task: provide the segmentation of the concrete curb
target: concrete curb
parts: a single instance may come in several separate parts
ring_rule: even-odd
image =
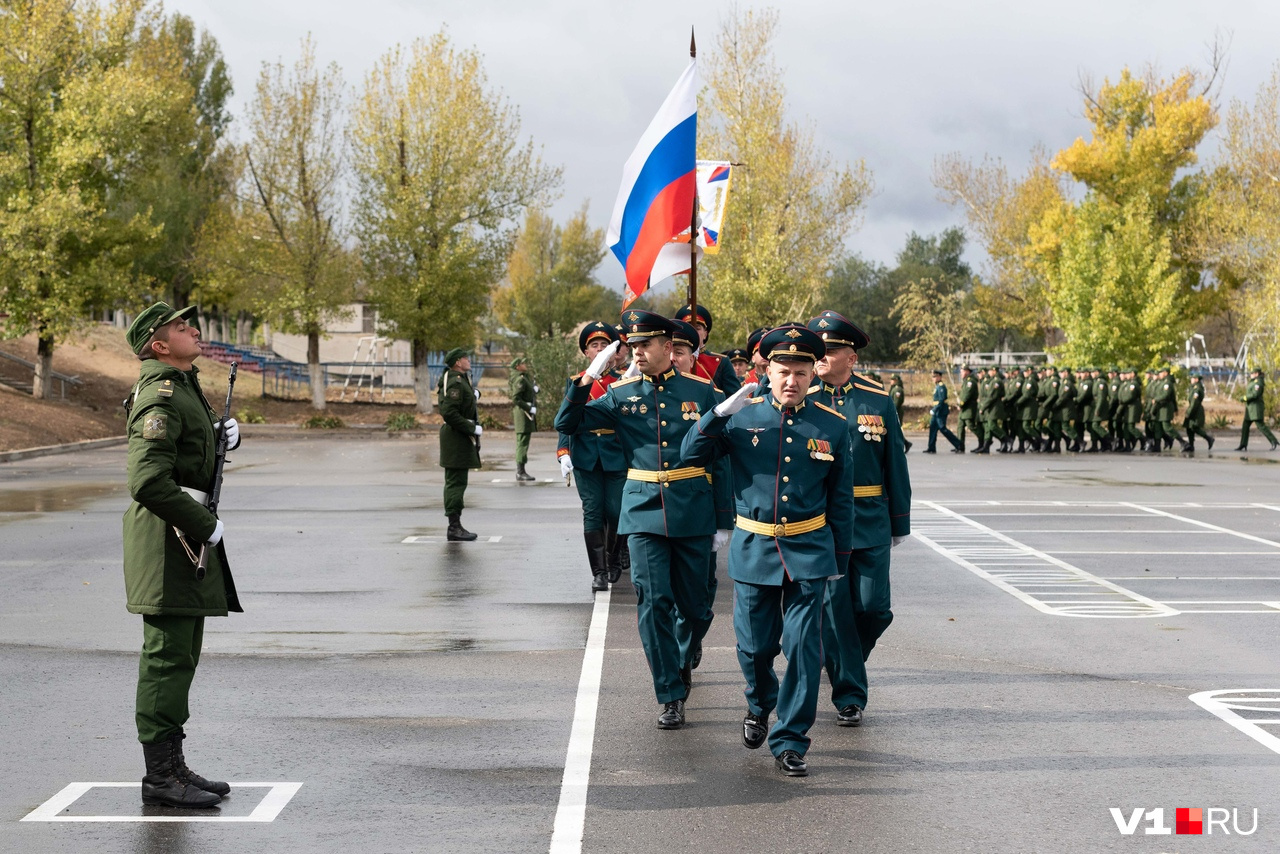
[[[119,436],[100,439],[89,440],[59,445],[45,446],[7,451],[0,451],[0,463],[9,462],[51,455],[61,454],[126,444],[127,436]]]

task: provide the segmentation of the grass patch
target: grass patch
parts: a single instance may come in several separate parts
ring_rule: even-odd
[[[313,415],[302,422],[302,429],[340,429],[346,426],[342,419],[335,416],[319,415]]]
[[[385,422],[385,426],[388,431],[401,431],[414,430],[419,427],[416,417],[412,413],[406,412],[389,414]]]

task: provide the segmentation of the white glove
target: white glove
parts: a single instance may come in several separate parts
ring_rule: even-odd
[[[219,429],[225,429],[227,437],[227,449],[233,449],[239,446],[240,438],[238,423],[235,418],[228,418],[220,422]]]
[[[540,389],[538,385],[535,384],[533,387],[533,390],[535,394],[539,393]]]
[[[713,411],[716,416],[730,416],[744,408],[748,400],[759,387],[757,383],[751,382],[744,385],[727,399],[716,406]]]
[[[474,389],[473,392],[476,400],[480,399],[481,395],[480,391],[478,389]]]
[[[716,530],[713,535],[712,546],[712,551],[717,552],[723,549],[730,542],[731,532],[727,530]]]
[[[532,415],[536,415],[537,410],[537,406],[531,406],[529,410],[529,414]]]
[[[639,376],[641,372],[635,360],[633,359],[624,373],[622,378],[626,379]]]
[[[477,424],[474,431],[474,435],[478,437],[482,436],[483,432],[483,428],[481,425]]]
[[[907,540],[909,538],[905,536],[895,536],[891,538],[892,542],[891,548],[896,547]]]
[[[585,372],[589,376],[594,380],[599,380],[608,369],[620,345],[620,341],[615,341],[599,352]]]
[[[565,454],[559,457],[559,463],[562,477],[566,479],[574,469],[574,467],[569,454]]]
[[[215,529],[207,541],[209,545],[216,546],[222,538],[224,533],[224,524],[221,520],[217,520]]]

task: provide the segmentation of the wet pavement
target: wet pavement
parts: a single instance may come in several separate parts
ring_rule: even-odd
[[[1280,724],[1230,725],[1190,696],[1206,691],[1280,689],[1280,455],[932,457],[911,453],[917,537],[894,551],[894,622],[871,658],[872,694],[865,727],[837,729],[825,689],[806,780],[778,777],[767,752],[743,749],[738,728],[744,710],[724,564],[716,617],[682,732],[659,732],[629,584],[616,585],[609,612],[582,851],[1280,851],[1280,756],[1256,732],[1280,734]],[[150,822],[133,789],[91,787],[60,816],[111,821],[20,822],[72,782],[136,782],[142,770],[131,716],[140,620],[124,611],[119,522],[126,504],[123,446],[0,464],[0,723],[0,851],[547,851],[551,839],[592,607],[575,492],[559,481],[514,485],[509,434],[485,437],[486,470],[472,472],[464,521],[482,541],[445,544],[433,440],[253,437],[228,465],[223,504],[231,562],[247,613],[209,621],[186,749],[193,768],[234,782],[302,783],[271,822],[249,821],[271,789],[239,787],[216,817],[242,821]],[[1148,817],[1126,836],[1110,810],[1163,809],[1170,829],[1178,807],[1238,809],[1245,832],[1257,807],[1258,831],[1209,839],[1144,833],[1160,824]],[[546,480],[556,473],[552,435],[539,435],[530,471]]]

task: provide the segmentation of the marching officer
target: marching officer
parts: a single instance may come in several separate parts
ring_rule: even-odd
[[[1160,443],[1162,439],[1169,445],[1175,440],[1182,450],[1186,445],[1173,423],[1177,411],[1176,382],[1172,376],[1169,366],[1161,365],[1157,371],[1157,376],[1152,388],[1152,411],[1157,437],[1155,451],[1162,450]]]
[[[612,428],[601,428],[571,436],[562,431],[559,436],[557,454],[563,478],[573,474],[583,511],[584,539],[593,592],[601,591],[620,578],[623,565],[620,552],[625,548],[625,538],[618,534],[623,490],[626,478],[626,459]],[[587,359],[594,361],[600,353],[616,344],[615,351],[621,347],[619,334],[613,325],[598,320],[586,324],[579,333],[579,349]],[[588,386],[588,399],[595,400],[604,396],[608,387],[618,379],[617,373],[608,368]],[[585,376],[585,371],[566,380],[566,393]]]
[[[713,321],[712,316],[708,309],[700,305],[696,305],[696,311],[685,305],[676,312],[675,319],[690,323],[698,331],[699,343],[695,349],[698,370],[689,372],[699,374],[711,380],[714,385],[726,394],[731,394],[741,386],[741,382],[726,356],[708,351],[706,346],[711,332]]]
[[[1048,438],[1048,445],[1047,450],[1051,452],[1061,452],[1064,435],[1061,420],[1060,394],[1062,386],[1062,379],[1058,370],[1052,367],[1046,367],[1046,377],[1040,386],[1043,396],[1041,410],[1046,421],[1046,430]]]
[[[685,703],[691,683],[691,667],[683,658],[676,628],[676,612],[689,624],[691,644],[700,644],[713,618],[707,602],[707,566],[715,527],[712,482],[705,467],[685,464],[680,454],[681,442],[699,418],[720,403],[711,382],[679,372],[672,364],[674,321],[652,312],[630,309],[621,315],[639,375],[614,382],[600,398],[590,400],[591,388],[607,369],[618,346],[612,345],[601,350],[579,380],[570,384],[555,421],[557,431],[576,437],[595,430],[615,430],[627,467],[619,532],[628,535],[633,581],[637,594],[639,632],[652,675],[656,698],[664,706],[657,723],[660,729],[678,729],[685,724]]]
[[[961,378],[959,394],[958,434],[962,453],[965,449],[966,424],[972,430],[977,440],[976,452],[981,452],[985,443],[979,411],[979,405],[981,388],[979,378],[974,376],[969,365],[963,365],[960,372]]]
[[[1077,430],[1080,437],[1081,451],[1096,451],[1101,436],[1089,433],[1096,403],[1091,369],[1086,367],[1078,370],[1079,380],[1076,387],[1076,400],[1078,417]],[[1090,441],[1090,446],[1086,449],[1083,444],[1087,437]]]
[[[936,453],[936,442],[938,433],[941,432],[953,446],[953,453],[964,453],[965,449],[958,437],[947,428],[946,423],[949,416],[949,405],[947,401],[948,394],[941,370],[934,370],[932,373],[935,384],[933,395],[934,405],[930,412],[929,433],[928,445],[924,453]]]
[[[979,386],[979,412],[982,422],[982,435],[984,440],[975,453],[989,454],[993,441],[1000,440],[1002,444],[998,451],[1002,453],[1007,452],[1006,435],[1001,425],[1004,418],[1004,406],[1005,386],[998,367],[993,365],[988,367],[985,378]]]
[[[484,431],[478,420],[477,402],[479,395],[472,387],[470,377],[470,352],[462,348],[453,348],[445,354],[445,370],[442,374],[437,387],[438,409],[444,423],[439,430],[440,464],[445,470],[443,497],[445,513],[448,519],[447,541],[475,541],[477,535],[465,529],[460,520],[470,469],[480,469],[480,438]]]
[[[527,473],[528,450],[532,434],[536,428],[536,395],[539,389],[527,375],[528,366],[526,357],[520,356],[511,360],[510,395],[513,406],[513,427],[515,434],[516,481],[521,482],[533,482],[537,479]]]
[[[1243,422],[1240,443],[1236,450],[1241,451],[1247,450],[1251,425],[1256,423],[1260,431],[1270,443],[1270,450],[1276,450],[1278,441],[1265,424],[1265,381],[1262,369],[1255,366],[1250,373],[1250,380],[1244,397],[1245,405],[1245,414]]]
[[[1201,376],[1197,373],[1190,376],[1187,407],[1185,412],[1183,425],[1187,432],[1187,442],[1183,453],[1193,454],[1195,449],[1194,445],[1195,437],[1199,435],[1205,439],[1209,450],[1213,449],[1214,437],[1205,431],[1205,412],[1203,404],[1205,391]]]
[[[1098,368],[1092,368],[1090,372],[1093,403],[1092,413],[1088,420],[1088,427],[1091,437],[1090,451],[1104,450],[1110,450],[1110,435],[1106,426],[1109,416],[1111,403],[1109,382]]]
[[[128,612],[143,615],[143,637],[136,696],[136,724],[146,766],[140,792],[144,804],[203,809],[218,804],[231,789],[226,782],[209,781],[186,766],[182,743],[189,714],[188,696],[201,653],[205,617],[242,612],[223,545],[224,525],[207,507],[214,474],[216,433],[225,429],[228,450],[240,445],[236,420],[219,421],[203,394],[194,361],[200,354],[200,333],[191,321],[195,306],[176,311],[159,301],[142,311],[127,330],[127,341],[142,365],[128,408],[128,486],[132,500],[123,520],[124,576]],[[198,581],[195,573],[200,551],[208,547],[207,575]]]
[[[905,400],[905,391],[901,375],[895,372],[888,388],[889,395],[892,401],[900,426],[903,424],[903,416]],[[904,443],[906,452],[910,451],[912,444],[909,440],[905,440],[905,427],[904,429]]]
[[[731,459],[737,519],[729,556],[729,573],[735,584],[734,619],[739,662],[746,681],[747,712],[743,721],[743,743],[753,750],[768,740],[777,768],[789,776],[807,776],[808,732],[816,718],[822,663],[821,613],[827,579],[846,572],[852,543],[854,490],[848,422],[843,415],[820,403],[806,401],[816,361],[824,355],[823,341],[806,327],[790,325],[771,330],[763,339],[760,350],[769,361],[770,396],[751,398],[756,390],[750,383],[705,415],[683,440],[684,463],[700,466],[722,453]],[[773,666],[779,652],[785,652],[788,665],[781,685]],[[770,731],[768,721],[775,708],[779,718]]]
[[[829,582],[824,599],[823,643],[824,665],[831,682],[838,726],[859,726],[868,701],[865,663],[877,641],[892,621],[890,586],[890,550],[910,535],[910,483],[901,428],[889,394],[878,383],[854,371],[858,351],[871,343],[865,332],[836,312],[826,311],[807,324],[824,341],[825,355],[816,365],[818,380],[809,390],[809,402],[820,403],[845,416],[850,425],[851,457],[854,468],[854,532],[848,573]]]
[[[1039,383],[1032,366],[1025,366],[1022,370],[1022,385],[1015,403],[1020,425],[1018,453],[1024,453],[1026,443],[1030,443],[1033,450],[1040,451],[1041,443],[1039,424],[1036,417]]]

